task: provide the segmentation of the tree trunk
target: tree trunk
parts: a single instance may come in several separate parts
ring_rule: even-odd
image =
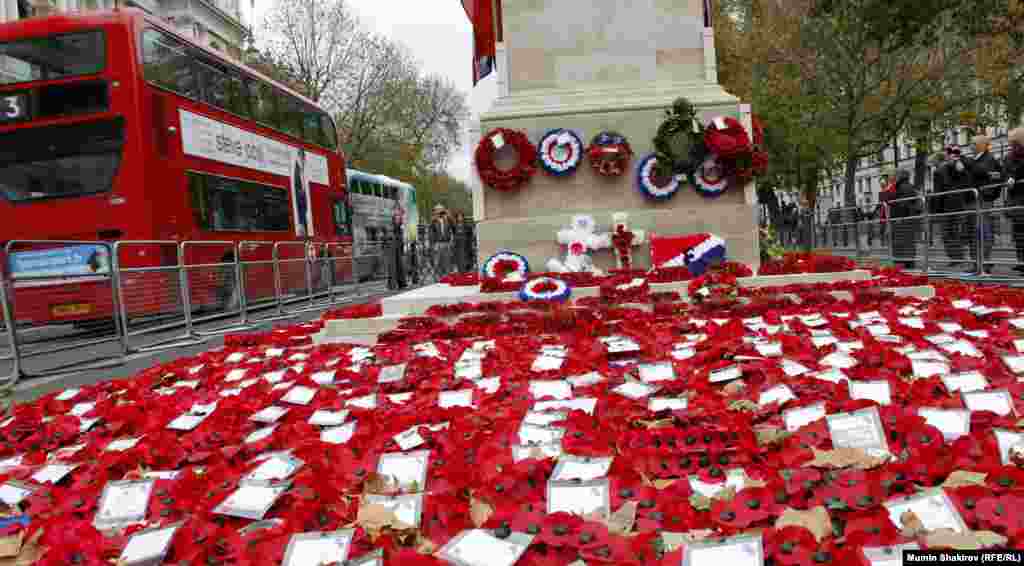
[[[845,168],[844,206],[851,207],[856,205],[855,185],[856,177],[856,172],[859,159],[855,157],[853,150],[849,147],[847,154]]]
[[[1014,128],[1024,123],[1024,89],[1021,85],[1019,80],[1015,80],[1011,77],[1008,88],[1007,99],[1007,114],[1010,127]]]

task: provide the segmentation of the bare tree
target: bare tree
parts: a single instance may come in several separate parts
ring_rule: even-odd
[[[361,25],[344,0],[277,0],[265,18],[264,28],[267,33],[265,52],[274,63],[286,70],[309,98],[317,102],[347,76],[350,69],[357,66],[368,34]]]
[[[388,137],[389,132],[401,128],[395,122],[395,117],[400,114],[397,108],[408,101],[407,93],[414,89],[418,75],[416,64],[408,50],[384,37],[369,37],[360,48],[357,65],[347,71],[344,80],[339,82],[324,98],[327,106],[336,110],[335,117],[342,135],[342,143],[351,161],[357,162],[366,158],[367,154]]]

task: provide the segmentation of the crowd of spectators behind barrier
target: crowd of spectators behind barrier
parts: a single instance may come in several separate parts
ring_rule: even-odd
[[[417,242],[405,242],[403,237],[402,214],[396,211],[393,217],[392,229],[388,235],[387,260],[388,285],[390,289],[400,289],[439,279],[454,272],[468,273],[476,270],[476,225],[459,210],[452,214],[441,204],[434,207],[430,223],[421,227]]]
[[[961,266],[976,272],[980,252],[983,265],[990,260],[1000,225],[997,217],[984,211],[994,209],[1004,195],[1002,206],[1006,207],[1017,261],[1016,271],[1024,273],[1024,127],[1010,131],[1008,135],[1009,152],[1001,162],[991,153],[991,139],[981,134],[973,139],[973,155],[963,155],[959,148],[950,147],[934,157],[933,192],[926,200],[930,217],[927,233],[923,233],[920,217],[924,214],[924,200],[912,182],[910,171],[903,169],[883,169],[880,203],[871,210],[856,209],[831,209],[826,220],[833,234],[833,242],[848,246],[850,238],[857,238],[859,233],[845,229],[855,223],[867,222],[865,234],[869,248],[876,240],[886,241],[886,230],[892,230],[892,254],[906,268],[915,268],[916,245],[924,238],[926,245],[932,245],[939,239],[953,267]],[[780,237],[786,243],[784,233],[791,230],[789,216],[784,209],[779,213]],[[979,208],[987,219],[979,226],[977,212]],[[970,189],[977,189],[977,200]],[[984,270],[989,273],[991,266],[985,265]]]

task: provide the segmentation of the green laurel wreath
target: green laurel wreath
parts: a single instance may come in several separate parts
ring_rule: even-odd
[[[657,159],[655,174],[659,176],[684,175],[691,178],[706,154],[704,143],[704,127],[697,118],[696,108],[684,97],[680,97],[674,101],[672,108],[666,110],[666,118],[659,127],[653,141]],[[696,123],[698,132],[693,132]]]

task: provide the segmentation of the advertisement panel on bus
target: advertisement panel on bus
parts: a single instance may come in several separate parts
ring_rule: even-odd
[[[15,279],[24,278],[60,277],[78,275],[101,275],[108,274],[110,270],[110,262],[109,251],[105,246],[85,244],[45,249],[12,252],[8,258],[8,271]]]

